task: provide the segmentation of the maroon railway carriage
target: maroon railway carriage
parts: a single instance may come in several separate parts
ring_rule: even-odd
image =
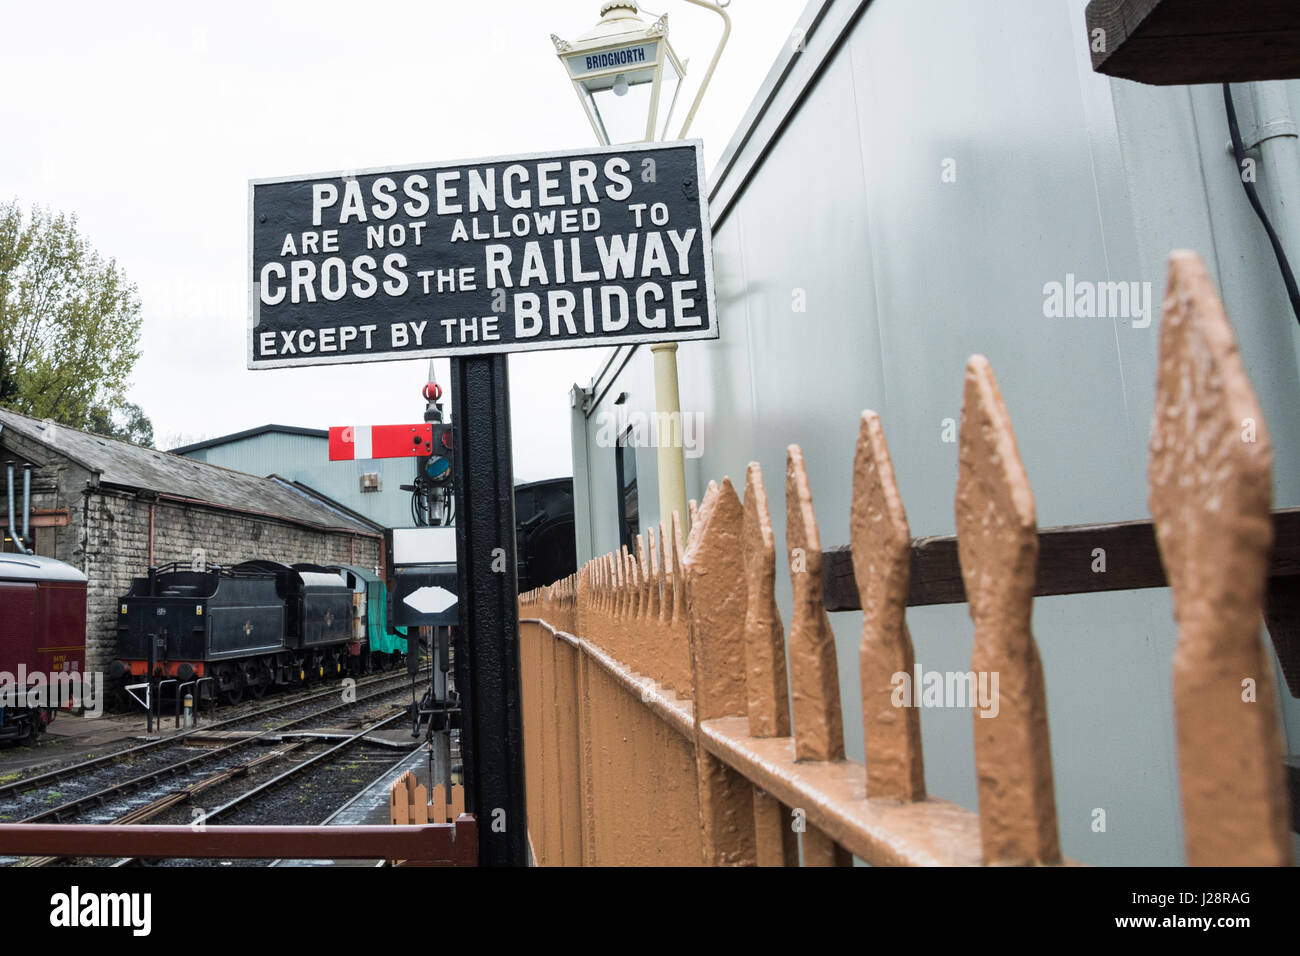
[[[0,739],[34,738],[53,718],[58,702],[58,690],[49,683],[61,674],[75,675],[80,682],[85,649],[87,577],[72,566],[46,557],[17,554],[0,554]],[[33,707],[26,691],[36,681],[45,684],[45,692]]]

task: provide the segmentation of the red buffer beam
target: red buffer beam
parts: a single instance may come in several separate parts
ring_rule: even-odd
[[[338,426],[329,428],[329,461],[340,461],[385,458],[429,456],[433,451],[433,433],[431,423],[411,425]]]

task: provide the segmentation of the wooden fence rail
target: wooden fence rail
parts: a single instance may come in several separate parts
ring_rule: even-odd
[[[898,675],[913,672],[914,651],[905,621],[915,552],[880,418],[870,410],[861,417],[854,468],[849,550],[862,623],[859,663],[866,765],[845,759],[836,650],[827,615],[823,547],[802,451],[789,447],[785,473],[786,555],[793,596],[788,635],[774,597],[778,563],[763,476],[757,463],[746,470],[743,501],[728,478],[709,486],[685,541],[677,518],[637,539],[637,548],[595,558],[568,579],[520,596],[527,791],[532,852],[542,865],[617,864],[794,865],[810,865],[847,865],[854,855],[872,864],[1061,865],[1043,671],[1030,623],[1040,554],[1034,500],[995,376],[987,360],[975,355],[966,366],[956,497],[956,551],[975,633],[967,692],[974,705],[990,686],[997,700],[974,717],[978,812],[929,795],[924,781],[919,708],[901,699]],[[1192,864],[1283,865],[1292,857],[1280,733],[1268,656],[1259,637],[1274,525],[1270,507],[1271,446],[1221,304],[1197,255],[1172,254],[1162,325],[1149,479],[1155,533],[1179,628],[1174,688],[1187,860]]]

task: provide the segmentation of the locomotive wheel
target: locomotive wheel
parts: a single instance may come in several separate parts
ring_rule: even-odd
[[[236,670],[233,674],[234,681],[231,687],[223,691],[221,695],[224,702],[231,705],[238,704],[243,698],[245,687],[245,682],[242,672]]]
[[[272,675],[268,667],[258,666],[249,669],[245,676],[245,683],[251,697],[255,700],[263,699],[272,681]]]

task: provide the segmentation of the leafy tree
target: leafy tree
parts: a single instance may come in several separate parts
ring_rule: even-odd
[[[139,355],[140,303],[136,289],[113,259],[105,260],[77,230],[77,217],[35,207],[27,217],[16,202],[0,203],[0,402],[21,413],[82,429],[105,422],[152,441],[152,427],[139,409],[125,402],[124,390]],[[120,410],[125,414],[122,426],[113,425],[113,415]]]
[[[91,409],[88,422],[85,427],[87,431],[107,437],[123,440],[147,447],[153,447],[154,439],[154,430],[151,422],[138,405],[124,401],[118,409],[112,410],[102,405],[95,406]]]
[[[10,406],[15,403],[18,393],[17,384],[11,373],[3,343],[0,343],[0,406]]]

